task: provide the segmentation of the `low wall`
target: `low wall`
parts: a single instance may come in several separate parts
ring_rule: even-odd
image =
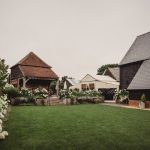
[[[127,105],[135,107],[139,107],[139,100],[129,100],[129,104]],[[145,106],[146,108],[150,108],[150,101],[146,101],[145,104]]]
[[[145,104],[146,104],[146,108],[150,108],[150,101],[146,101]]]

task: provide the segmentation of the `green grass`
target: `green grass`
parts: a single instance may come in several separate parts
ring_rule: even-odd
[[[146,111],[129,109],[116,107],[98,105],[85,105],[63,106],[52,106],[48,107],[33,106],[28,106],[12,107],[8,121],[5,125],[5,129],[9,131],[9,135],[6,140],[0,142],[0,150],[54,150],[60,149],[69,150],[76,149],[87,150],[85,149],[94,150],[142,150],[146,150],[150,149],[150,111]]]

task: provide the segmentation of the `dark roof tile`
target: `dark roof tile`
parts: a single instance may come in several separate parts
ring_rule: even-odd
[[[116,68],[108,68],[114,77],[117,81],[120,81],[120,74],[119,67],[114,67]]]
[[[120,63],[120,65],[124,65],[129,63],[138,62],[136,61],[141,61],[145,60],[150,59],[150,32],[147,33],[139,36],[138,36],[128,51]]]
[[[144,61],[138,71],[133,79],[130,84],[128,88],[129,90],[136,89],[140,89],[138,90],[143,89],[150,89],[150,60],[145,60],[147,61]]]

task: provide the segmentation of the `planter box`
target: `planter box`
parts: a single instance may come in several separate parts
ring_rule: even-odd
[[[135,107],[139,107],[139,100],[129,100],[129,101],[128,105],[131,106]]]
[[[129,104],[127,105],[135,107],[139,107],[139,102],[141,101],[137,100],[129,100]],[[150,101],[146,101],[145,104],[145,108],[150,108]]]
[[[63,103],[66,104],[70,104],[70,99],[66,98],[64,100],[63,98]]]
[[[145,108],[150,108],[150,101],[146,101],[145,104]]]
[[[39,105],[45,105],[45,101],[47,100],[44,99],[36,99],[36,104]]]

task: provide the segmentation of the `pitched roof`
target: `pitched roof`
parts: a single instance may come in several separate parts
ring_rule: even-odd
[[[119,67],[114,67],[116,68],[109,68],[110,71],[114,77],[117,81],[120,81],[120,75],[119,71],[120,73]]]
[[[138,71],[133,79],[130,84],[128,88],[129,90],[136,89],[140,89],[138,90],[143,89],[150,89],[150,60],[145,60],[147,61],[144,61]]]
[[[100,75],[96,75],[90,76],[92,75],[88,74],[79,82],[87,82],[96,81],[105,82],[105,83],[119,85],[118,81],[117,83],[116,81],[117,80],[115,80],[109,76]]]
[[[100,75],[91,76],[90,74],[87,74],[80,82],[70,87],[69,89],[73,89],[77,88],[79,89],[81,88],[81,84],[83,83],[87,84],[89,81],[89,83],[96,82],[96,87],[100,89],[100,88],[103,89],[103,88],[107,89],[114,88],[118,88],[119,84],[117,81],[112,78],[108,76]]]
[[[115,82],[115,80],[109,76],[103,75],[94,75],[93,77],[98,80],[101,81],[111,82]]]
[[[122,65],[134,62],[145,60],[150,59],[150,32],[146,33],[142,35],[138,36],[128,51],[120,63],[120,65]]]
[[[40,78],[47,78],[51,79],[55,78],[55,79],[59,77],[54,73],[56,72],[54,72],[49,68],[41,67],[27,66],[20,66],[20,68],[24,76],[30,77],[34,77],[37,78],[35,77]]]
[[[32,52],[31,52],[27,55],[16,64],[15,66],[18,65],[35,66],[44,67],[49,67],[47,68],[51,67],[47,64],[34,53]]]
[[[56,73],[52,71],[51,67],[47,64],[35,54],[32,52],[31,52],[22,59],[15,65],[12,67],[10,68],[12,68],[17,65],[18,65],[23,75],[24,76],[38,78],[47,78],[52,79],[54,78],[55,79],[59,77],[55,74]]]
[[[106,69],[103,75],[107,75],[107,71],[110,71],[111,75],[115,78],[113,79],[116,79],[116,81],[120,81],[120,76],[119,71],[120,73],[119,67],[114,67],[116,68],[110,68]]]
[[[71,85],[75,85],[75,84],[79,83],[79,80],[77,80],[74,78],[66,78],[66,79]]]

